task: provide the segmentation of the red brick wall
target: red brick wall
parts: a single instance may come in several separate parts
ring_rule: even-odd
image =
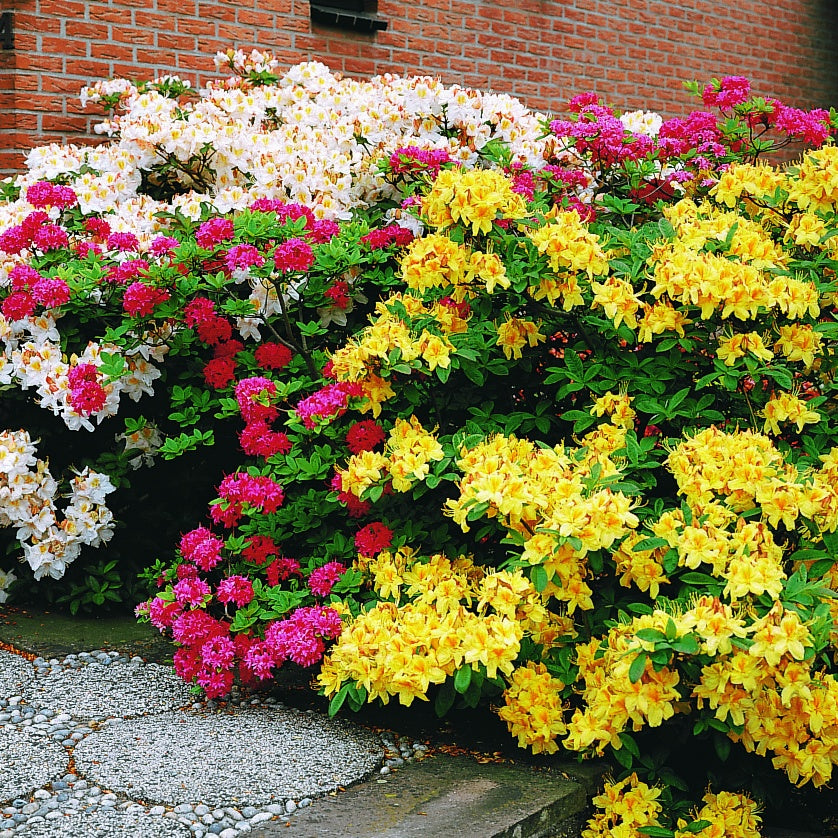
[[[93,108],[83,113],[76,96],[82,84],[118,74],[140,79],[173,72],[198,83],[214,74],[213,53],[231,47],[272,49],[286,63],[315,58],[346,74],[364,76],[380,72],[439,74],[441,79],[517,95],[534,108],[556,112],[569,96],[593,88],[621,109],[649,107],[670,116],[686,113],[695,103],[680,89],[681,80],[734,74],[749,76],[757,89],[803,107],[838,105],[838,8],[833,0],[778,0],[772,4],[743,0],[732,7],[707,0],[519,0],[513,3],[473,0],[378,1],[378,16],[388,21],[388,30],[374,34],[346,32],[310,24],[308,0],[0,0],[3,9],[15,9],[15,50],[0,51],[0,171],[21,165],[21,150],[46,141],[79,140],[97,118]]]

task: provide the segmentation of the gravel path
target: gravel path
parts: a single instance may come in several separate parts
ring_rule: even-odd
[[[236,838],[275,818],[287,818],[320,795],[361,780],[374,771],[388,772],[391,766],[413,758],[409,748],[394,756],[392,739],[344,721],[329,720],[314,712],[289,709],[272,697],[256,698],[234,693],[225,704],[193,701],[187,688],[168,668],[112,652],[94,651],[58,659],[29,661],[0,649],[0,838],[107,838],[111,836],[138,838]]]
[[[170,713],[118,722],[91,734],[75,748],[76,767],[82,774],[109,788],[145,800],[169,804],[184,802],[184,783],[192,802],[220,808],[234,806],[236,801],[255,807],[325,793],[371,773],[382,762],[381,741],[363,730],[294,710],[245,708],[229,714]]]
[[[18,729],[7,725],[0,733],[0,800],[8,800],[29,794],[55,777],[65,773],[68,761],[68,755],[64,748],[24,728]]]

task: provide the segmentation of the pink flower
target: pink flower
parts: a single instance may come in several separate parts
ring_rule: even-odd
[[[208,321],[216,317],[214,302],[205,297],[196,297],[184,306],[184,321],[186,325],[192,327]]]
[[[185,605],[198,606],[202,605],[211,592],[210,586],[202,579],[196,577],[183,579],[174,585],[173,592],[178,603]]]
[[[265,631],[265,646],[271,650],[274,662],[289,659],[302,666],[311,666],[320,661],[325,650],[324,640],[336,638],[343,631],[339,615],[331,608],[314,606],[297,608],[289,618],[269,624]]]
[[[340,227],[336,222],[326,219],[321,220],[315,220],[308,223],[307,228],[308,238],[315,243],[325,243],[331,240],[332,238],[340,233]]]
[[[108,283],[120,285],[128,285],[131,281],[147,274],[149,266],[148,262],[143,259],[129,259],[117,265],[113,265],[104,279]]]
[[[9,277],[14,290],[31,290],[32,286],[45,278],[37,271],[28,265],[20,264],[16,264],[9,273]]]
[[[195,565],[188,563],[179,563],[176,568],[176,575],[178,580],[189,578],[197,578],[198,574],[198,569]]]
[[[48,309],[55,308],[68,302],[71,296],[69,287],[63,279],[41,278],[32,286],[32,295],[36,301]]]
[[[346,571],[346,567],[337,561],[332,561],[311,572],[308,581],[308,585],[313,594],[323,597],[328,596],[331,592],[332,588]]]
[[[312,429],[316,427],[316,419],[330,418],[341,415],[345,412],[350,398],[362,396],[362,386],[356,382],[350,383],[339,382],[327,385],[298,403],[295,410],[297,414],[307,428]]]
[[[200,570],[208,571],[214,568],[222,560],[221,551],[224,545],[222,540],[218,538],[209,530],[202,526],[182,536],[179,547],[182,555],[186,561],[193,562]]]
[[[47,181],[40,181],[27,188],[26,195],[26,200],[34,206],[41,209],[52,206],[58,207],[63,209],[77,204],[77,197],[73,189],[67,186],[55,185]]]
[[[393,531],[380,522],[372,522],[357,532],[355,539],[356,548],[361,556],[370,557],[375,555],[391,546],[392,542]]]
[[[216,217],[202,223],[196,232],[196,242],[200,247],[209,249],[218,244],[233,237],[234,231],[233,220]]]
[[[273,652],[270,646],[264,642],[255,642],[250,647],[245,654],[244,659],[246,664],[253,672],[257,677],[263,680],[272,676],[272,670],[279,664],[275,661]]]
[[[213,699],[222,697],[228,695],[233,685],[233,674],[231,670],[216,670],[208,671],[201,668],[195,677],[196,681],[204,690],[207,699]]]
[[[126,313],[132,316],[146,317],[151,315],[156,307],[170,298],[169,292],[164,289],[154,287],[138,281],[131,284],[126,288],[123,298],[123,308]]]
[[[134,251],[138,250],[139,244],[139,240],[137,236],[132,233],[120,232],[114,232],[109,235],[106,242],[107,249],[123,252]]]
[[[11,321],[20,320],[33,314],[36,306],[36,302],[32,295],[27,291],[15,291],[3,300],[0,310],[5,318]]]
[[[31,242],[30,238],[27,234],[22,225],[13,225],[4,230],[0,235],[0,252],[4,252],[11,255],[18,254],[27,248]]]
[[[150,602],[148,608],[148,614],[151,624],[161,631],[172,626],[173,622],[182,612],[182,605],[178,602],[168,602],[159,597],[154,597]]]
[[[260,267],[265,264],[265,259],[255,246],[248,244],[242,244],[231,246],[224,257],[226,266],[230,272],[236,269],[245,269],[253,266]]]
[[[70,368],[68,375],[68,384],[70,388],[69,402],[71,406],[79,415],[87,416],[97,412],[103,408],[107,399],[107,395],[100,382],[98,371],[95,365],[87,363],[82,363]]]
[[[88,242],[78,242],[75,246],[75,250],[79,257],[83,259],[87,258],[91,254],[98,256],[103,253],[101,246],[97,244]]]
[[[254,597],[254,591],[251,581],[246,577],[239,575],[232,575],[221,580],[218,585],[216,591],[216,597],[220,602],[225,603],[233,602],[238,607],[242,607],[250,602]]]
[[[704,105],[708,107],[716,107],[722,110],[728,110],[747,101],[750,95],[751,86],[749,81],[746,77],[738,76],[725,76],[717,85],[709,84],[705,86],[702,95]]]
[[[229,634],[228,624],[215,619],[203,609],[186,611],[174,620],[172,628],[172,634],[174,641],[184,646],[199,646],[212,637]]]
[[[43,251],[49,251],[59,249],[65,247],[69,244],[69,238],[67,232],[64,228],[54,224],[45,224],[33,234],[32,241],[34,245]]]
[[[584,109],[594,105],[599,105],[599,98],[597,94],[591,91],[586,91],[571,98],[568,103],[568,109],[572,112],[579,113]]]
[[[424,149],[414,146],[398,147],[390,156],[390,166],[392,171],[397,174],[412,174],[427,173],[434,177],[438,174],[443,164],[450,162],[450,156],[446,149]]]
[[[818,109],[808,112],[776,103],[773,121],[776,128],[811,145],[820,146],[827,140],[830,134],[829,114],[824,109]]]
[[[273,432],[264,420],[258,420],[253,422],[249,422],[239,434],[239,438],[242,449],[247,456],[256,456],[268,458],[278,454],[288,454],[292,448],[292,444],[285,432]]]
[[[277,246],[274,252],[274,262],[278,270],[288,273],[293,272],[305,272],[314,264],[314,254],[309,243],[300,238],[292,238]]]
[[[271,478],[267,476],[256,476],[241,472],[227,475],[222,481],[218,488],[219,497],[233,504],[241,505],[246,503],[251,507],[269,514],[276,511],[282,504],[284,500],[284,492],[281,486]]]
[[[156,237],[151,242],[149,246],[149,250],[154,256],[158,257],[172,253],[180,244],[178,240],[172,237],[160,235]]]
[[[229,668],[233,665],[235,648],[233,641],[228,637],[219,635],[204,642],[201,647],[201,656],[206,666],[210,667],[225,668]]]
[[[188,683],[191,683],[201,669],[203,664],[199,651],[193,649],[189,647],[183,647],[176,650],[173,657],[174,668],[178,676]],[[187,612],[190,613],[204,613],[202,612]]]
[[[260,420],[269,422],[274,420],[278,415],[278,409],[269,402],[276,395],[277,391],[276,385],[269,379],[257,376],[243,379],[235,386],[235,395],[242,416],[247,423]]]

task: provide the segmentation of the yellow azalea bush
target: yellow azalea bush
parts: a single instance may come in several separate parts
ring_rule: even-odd
[[[653,210],[620,204],[593,219],[533,196],[524,214],[493,171],[447,169],[414,201],[425,234],[406,248],[399,267],[405,287],[377,306],[365,328],[332,356],[335,379],[363,388],[356,408],[390,428],[380,447],[354,454],[337,467],[341,491],[367,503],[397,534],[388,550],[356,562],[374,602],[346,615],[346,630],[326,657],[319,682],[334,707],[380,698],[431,699],[439,712],[488,699],[520,745],[536,752],[610,756],[625,773],[600,796],[585,835],[655,835],[759,835],[757,806],[736,782],[736,765],[758,758],[797,785],[828,786],[838,763],[835,602],[838,513],[836,393],[838,222],[832,194],[829,145],[797,165],[737,163]],[[702,805],[693,806],[706,775],[681,759],[676,742],[695,749],[729,788],[706,791]],[[479,589],[489,581],[505,594],[505,606],[492,605]],[[482,659],[469,648],[478,626],[487,648]],[[404,493],[422,503],[405,518]],[[494,645],[506,631],[511,658]],[[822,158],[823,191],[812,186]],[[443,347],[428,357],[431,336]]]

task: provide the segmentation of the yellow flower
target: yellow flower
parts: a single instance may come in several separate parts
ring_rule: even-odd
[[[475,236],[491,232],[495,219],[518,219],[526,216],[526,204],[520,195],[512,191],[512,182],[497,170],[463,169],[445,169],[439,173],[430,191],[423,201],[423,211],[430,226],[442,229],[459,222]]]
[[[555,753],[558,749],[557,737],[564,735],[567,730],[564,720],[565,709],[560,696],[565,684],[551,676],[543,664],[530,662],[524,666],[516,668],[512,673],[509,685],[504,693],[504,706],[498,710],[499,717],[506,722],[512,736],[516,737],[520,748],[531,748],[533,753]]]
[[[597,236],[589,231],[576,212],[572,210],[557,213],[552,221],[527,234],[539,251],[547,256],[550,267],[555,274],[578,273],[585,272],[590,279],[596,275],[606,275],[609,269],[608,261]]]
[[[774,345],[774,351],[780,351],[790,362],[802,361],[807,368],[813,367],[815,354],[820,352],[822,348],[822,338],[810,325],[795,323],[779,327],[778,332],[780,336]]]
[[[522,349],[527,345],[533,347],[546,340],[546,336],[538,331],[538,327],[535,323],[517,318],[510,318],[497,327],[498,336],[496,343],[501,346],[507,359],[522,359]]]
[[[780,434],[780,423],[794,424],[801,433],[806,424],[816,424],[821,421],[821,416],[816,410],[811,410],[806,406],[806,402],[802,400],[794,393],[780,392],[770,398],[759,415],[763,416],[765,420],[764,429],[766,433]]]
[[[747,333],[738,333],[719,340],[716,355],[728,366],[733,366],[738,358],[744,357],[749,352],[764,361],[770,361],[774,357],[772,352],[764,345],[762,337],[756,333],[751,332]]]

